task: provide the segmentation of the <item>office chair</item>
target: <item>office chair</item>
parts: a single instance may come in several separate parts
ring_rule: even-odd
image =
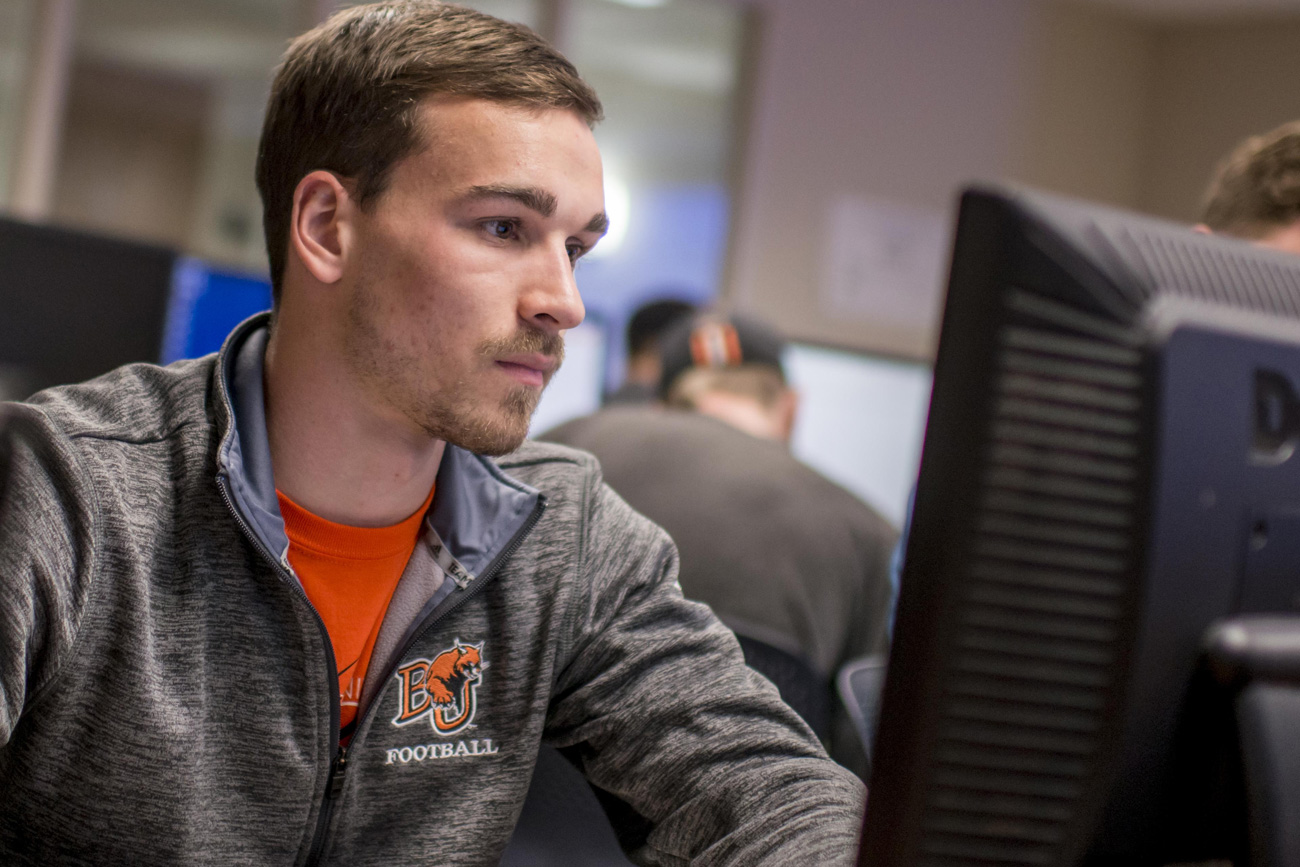
[[[596,794],[578,770],[553,747],[542,745],[534,775],[514,834],[501,861],[501,867],[624,867],[631,864],[620,848],[612,826]],[[810,663],[799,656],[760,639],[737,632],[746,663],[774,683],[783,698],[825,743],[829,733],[834,695],[828,680],[819,675]]]
[[[836,683],[838,694],[852,720],[869,763],[871,759],[880,706],[880,701],[885,678],[887,658],[883,653],[849,661],[842,666],[837,674]]]
[[[537,764],[516,829],[500,863],[501,867],[630,867],[631,863],[620,848],[612,826],[594,791],[579,771],[554,747],[542,744]]]
[[[827,743],[831,732],[831,720],[835,698],[829,680],[818,673],[811,663],[802,657],[751,635],[735,632],[747,664],[773,682],[784,701],[800,715],[823,743]]]

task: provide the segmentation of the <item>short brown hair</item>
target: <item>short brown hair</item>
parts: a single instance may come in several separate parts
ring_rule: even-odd
[[[422,145],[416,110],[421,99],[432,94],[460,95],[519,105],[574,110],[591,126],[603,116],[599,98],[564,57],[528,28],[462,7],[429,0],[396,0],[346,8],[291,43],[276,71],[259,144],[256,178],[263,205],[263,219],[275,302],[278,306],[286,260],[293,193],[299,181],[313,170],[325,169],[356,182],[355,198],[363,207],[384,191],[394,164],[418,150]]]
[[[1205,225],[1213,231],[1248,239],[1257,239],[1300,220],[1300,121],[1293,121],[1264,134],[1248,138],[1239,144],[1220,164],[1206,194],[1202,218]]]

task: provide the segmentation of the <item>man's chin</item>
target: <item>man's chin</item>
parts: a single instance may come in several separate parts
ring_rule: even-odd
[[[522,444],[527,435],[531,419],[540,397],[539,392],[529,388],[522,388],[510,393],[494,417],[468,420],[440,437],[453,445],[483,456],[495,457],[513,452]]]
[[[511,439],[477,440],[463,443],[449,440],[452,444],[478,455],[489,457],[497,457],[516,451],[526,438],[526,430],[525,433]]]

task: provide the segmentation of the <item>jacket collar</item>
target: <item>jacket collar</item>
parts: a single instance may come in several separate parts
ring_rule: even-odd
[[[228,479],[234,507],[261,542],[287,566],[288,541],[276,496],[266,426],[263,385],[263,360],[269,333],[270,313],[259,314],[238,325],[228,336],[217,358],[215,387],[219,396],[218,418],[223,427],[217,458],[219,472]],[[447,444],[438,472],[436,499],[425,521],[434,532],[426,535],[425,544],[443,544],[471,580],[499,556],[528,521],[542,496],[539,491],[505,474],[492,460]]]

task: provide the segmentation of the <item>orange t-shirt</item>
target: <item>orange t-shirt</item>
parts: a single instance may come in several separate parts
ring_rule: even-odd
[[[340,700],[340,731],[345,742],[351,737],[367,668],[378,633],[393,593],[418,540],[422,520],[433,498],[432,489],[423,506],[405,520],[387,527],[358,527],[334,523],[307,511],[276,490],[289,544],[288,559],[307,595],[324,622],[332,644],[337,665]]]

